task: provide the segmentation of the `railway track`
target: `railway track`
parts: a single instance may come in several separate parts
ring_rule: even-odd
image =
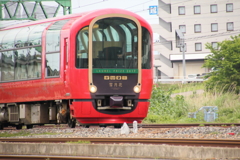
[[[212,126],[223,127],[240,126],[240,123],[196,123],[192,124],[138,124],[138,128],[175,128],[192,127],[205,127],[207,126],[214,127]],[[42,126],[35,125],[34,128],[49,128],[53,127],[66,128],[70,128],[66,125],[68,124],[57,125],[51,124],[50,125],[46,125]],[[4,130],[16,130],[16,128],[14,127],[5,127]],[[76,128],[82,128],[80,127],[86,128],[83,126],[76,126]],[[132,128],[132,124],[129,124],[129,127]],[[100,127],[98,126],[90,126],[91,128],[94,127]],[[110,126],[108,127],[112,127],[114,126]]]
[[[92,144],[121,144],[125,143],[132,144],[151,144],[155,145],[164,144],[170,145],[193,146],[198,146],[219,147],[235,147],[240,148],[240,140],[220,139],[177,139],[157,138],[20,138],[0,138],[1,143],[2,142],[7,142],[11,143],[15,142],[30,143],[45,143],[43,142],[50,143],[70,143],[74,142],[79,143],[83,143],[88,142]]]

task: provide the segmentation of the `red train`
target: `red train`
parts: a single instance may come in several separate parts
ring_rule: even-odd
[[[152,37],[152,31],[150,25],[141,17],[131,12],[119,9],[104,9],[76,14],[21,24],[5,28],[0,31],[0,129],[9,126],[15,126],[20,130],[24,124],[27,128],[31,128],[35,125],[47,124],[68,123],[69,127],[75,128],[76,120],[81,124],[86,126],[93,125],[111,125],[118,126],[124,122],[131,123],[135,120],[139,123],[146,117],[148,110],[153,80]]]

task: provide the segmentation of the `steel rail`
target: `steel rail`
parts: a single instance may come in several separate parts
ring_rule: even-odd
[[[93,144],[117,144],[121,143],[140,144],[155,144],[153,145],[160,144],[177,145],[198,146],[220,147],[235,147],[240,148],[240,140],[232,139],[182,139],[154,138],[20,138],[0,138],[0,142],[20,142],[27,143],[25,142],[32,143],[45,143],[43,142],[50,143],[62,143],[79,142],[79,144],[83,143],[85,143],[81,141],[88,141],[92,143]]]
[[[106,157],[92,157],[76,156],[49,156],[45,155],[47,156],[41,155],[0,155],[0,159],[3,160],[75,160],[73,159],[78,160],[128,160],[132,158],[125,159],[127,158],[114,158],[110,157],[112,158]]]
[[[146,128],[176,128],[191,127],[204,127],[209,126],[214,127],[212,126],[223,127],[239,126],[240,126],[240,123],[192,123],[192,124],[191,123],[187,124],[139,124],[139,127]]]

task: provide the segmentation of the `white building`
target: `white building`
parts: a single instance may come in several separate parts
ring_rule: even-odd
[[[205,48],[205,44],[208,42],[215,46],[220,42],[226,39],[228,39],[232,36],[240,34],[240,0],[170,0],[158,0],[158,8],[159,24],[152,24],[153,32],[158,33],[160,41],[156,41],[154,44],[155,53],[160,53],[160,56],[155,56],[155,60],[154,65],[157,66],[162,65],[158,69],[158,74],[162,79],[169,78],[175,78],[173,79],[183,78],[183,67],[182,62],[183,58],[181,49],[176,47],[175,34],[175,30],[180,29],[184,34],[185,40],[185,44],[186,76],[190,74],[200,74],[209,72],[209,68],[202,68],[205,57],[210,54],[209,50]]]

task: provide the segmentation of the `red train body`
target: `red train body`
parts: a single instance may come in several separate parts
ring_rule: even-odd
[[[124,123],[131,123],[135,120],[140,123],[147,115],[153,80],[152,69],[152,31],[150,26],[144,19],[137,15],[128,11],[117,9],[106,9],[76,14],[22,24],[5,28],[0,31],[0,129],[6,126],[15,126],[20,130],[24,124],[30,129],[34,124],[59,123],[68,123],[70,127],[75,127],[76,120],[83,125],[118,125]]]

